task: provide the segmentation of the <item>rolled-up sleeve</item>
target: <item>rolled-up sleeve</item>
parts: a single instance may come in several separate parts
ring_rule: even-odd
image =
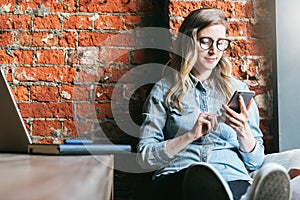
[[[163,84],[159,81],[153,88],[150,94],[145,103],[143,111],[143,117],[144,121],[140,129],[140,139],[137,148],[138,153],[137,156],[137,160],[140,166],[145,169],[151,169],[156,170],[161,168],[170,162],[174,157],[169,156],[166,150],[166,143],[164,135],[164,128],[166,123],[167,117],[167,112],[166,107],[164,102],[165,94]]]
[[[256,140],[256,144],[254,148],[251,152],[247,153],[240,151],[243,160],[245,165],[248,170],[257,170],[263,164],[264,156],[265,156],[264,151],[263,139],[263,135],[259,127],[259,115],[257,106],[255,102],[254,101],[249,111],[249,117],[250,115],[249,122],[250,128],[253,135]]]

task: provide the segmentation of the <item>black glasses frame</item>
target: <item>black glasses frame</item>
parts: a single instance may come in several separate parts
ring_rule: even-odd
[[[206,50],[210,49],[213,45],[215,41],[215,40],[211,39],[213,38],[207,37],[202,37],[198,38],[198,40],[199,44],[202,49]],[[217,40],[216,41],[216,45],[218,50],[223,51],[227,50],[229,48],[231,40],[226,38],[221,38]],[[226,42],[225,44],[226,46],[224,47],[221,46],[224,45],[224,44],[221,43]],[[204,43],[208,43],[209,44],[204,44]],[[208,41],[203,41],[206,40]]]

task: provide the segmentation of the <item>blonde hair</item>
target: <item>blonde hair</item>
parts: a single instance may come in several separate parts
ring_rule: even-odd
[[[166,101],[168,105],[174,105],[177,109],[182,110],[180,104],[180,99],[186,92],[189,88],[191,84],[191,80],[189,75],[191,71],[196,63],[198,57],[196,48],[197,35],[201,30],[210,25],[220,24],[225,26],[227,31],[227,25],[226,18],[224,14],[221,10],[217,9],[209,8],[211,9],[199,9],[192,12],[186,17],[181,26],[176,40],[175,51],[178,51],[173,54],[168,64],[173,69],[172,78],[174,82],[174,86],[170,90],[166,97]],[[208,80],[209,85],[219,92],[222,98],[227,102],[235,89],[235,86],[231,77],[232,73],[231,62],[223,55],[216,67],[214,68],[210,77]],[[165,70],[164,76],[169,78],[170,74],[166,74]]]

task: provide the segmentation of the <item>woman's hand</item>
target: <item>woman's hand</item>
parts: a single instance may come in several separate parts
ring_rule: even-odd
[[[206,134],[212,129],[218,127],[217,116],[216,114],[202,113],[200,113],[197,120],[192,129],[192,130],[178,137],[176,137],[167,141],[166,146],[167,152],[170,156],[174,156],[188,145],[195,140],[196,140]]]
[[[192,129],[188,134],[192,140],[196,140],[201,137],[207,134],[210,130],[215,129],[218,125],[217,119],[217,115],[216,114],[204,113],[200,113],[197,120]]]
[[[226,105],[223,105],[222,113],[225,118],[225,123],[234,129],[237,133],[238,138],[240,145],[240,149],[245,152],[251,152],[254,148],[256,144],[256,141],[251,132],[251,130],[248,121],[249,117],[249,113],[248,112],[252,104],[253,100],[246,106],[243,99],[241,95],[239,95],[239,103],[241,112],[239,113],[238,113],[231,109]]]

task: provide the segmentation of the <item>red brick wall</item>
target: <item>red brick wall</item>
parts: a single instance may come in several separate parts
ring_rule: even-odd
[[[91,121],[84,121],[78,129],[74,119],[74,115],[84,115],[95,114],[107,137],[116,142],[136,142],[135,138],[128,138],[115,124],[111,109],[111,96],[115,85],[120,78],[133,67],[144,63],[165,61],[160,52],[145,50],[130,51],[135,39],[129,34],[115,42],[111,42],[106,48],[98,48],[108,39],[118,34],[144,26],[157,26],[171,28],[174,35],[183,18],[191,11],[200,7],[217,7],[223,9],[229,19],[230,28],[229,35],[235,42],[228,54],[233,64],[234,75],[247,83],[251,89],[256,91],[255,99],[259,107],[261,118],[261,127],[265,135],[265,140],[267,151],[274,151],[274,135],[271,131],[271,122],[273,118],[272,95],[272,58],[270,30],[272,15],[270,1],[266,0],[180,0],[65,0],[61,1],[51,0],[3,0],[0,4],[0,63],[6,74],[27,127],[33,139],[38,142],[47,143],[57,142],[67,137],[77,137],[79,132],[87,132],[98,127]],[[116,193],[116,199],[131,199],[134,187],[140,183],[135,176],[128,179],[125,174],[117,174]],[[137,123],[140,123],[140,110],[149,88],[144,88],[137,91],[131,103],[131,115]],[[127,98],[127,90],[130,90],[130,85],[124,85],[123,89],[117,93],[123,98]],[[125,179],[129,180],[125,184],[121,181]],[[74,102],[82,103],[74,106]]]
[[[119,33],[131,30],[142,25],[142,18],[147,11],[151,10],[152,6],[150,2],[138,0],[66,0],[62,1],[48,0],[31,0],[27,1],[23,0],[16,1],[12,0],[5,0],[0,3],[0,64],[6,73],[23,118],[30,133],[35,142],[49,143],[58,142],[67,137],[77,137],[79,132],[74,119],[77,107],[71,103],[80,100],[92,101],[97,104],[100,119],[108,129],[113,120],[110,108],[110,98],[113,87],[120,77],[133,66],[131,63],[135,56],[130,54],[129,50],[125,48],[119,48],[123,44],[112,44],[113,49],[109,47],[100,52],[98,48],[104,40]],[[95,85],[91,92],[104,94],[98,98],[92,99],[88,96],[91,88],[88,84],[84,86],[84,82]],[[101,62],[104,57],[109,60],[109,56],[117,53],[122,55],[109,63]],[[111,137],[120,130],[108,131]],[[125,47],[131,41],[127,38],[123,41]],[[89,123],[90,127],[85,130],[90,132],[93,126]],[[100,84],[98,80],[107,79]],[[79,131],[84,131],[82,125]],[[81,86],[75,85],[80,82]]]
[[[156,60],[161,54],[150,54],[146,50],[130,51],[129,47],[134,45],[134,38],[128,34],[122,39],[109,44],[109,47],[99,51],[98,47],[102,45],[107,39],[135,28],[146,26],[157,26],[170,27],[173,33],[175,34],[183,19],[189,12],[200,7],[216,7],[221,8],[229,19],[229,36],[235,41],[229,54],[233,65],[234,75],[247,83],[256,93],[255,99],[259,107],[261,116],[261,127],[264,132],[267,151],[273,151],[274,137],[270,130],[272,115],[272,87],[271,50],[270,23],[272,16],[272,11],[266,0],[238,1],[221,1],[173,0],[168,3],[158,3],[152,0],[77,0],[57,1],[52,0],[44,1],[40,0],[20,1],[7,0],[1,2],[0,17],[0,64],[6,71],[22,115],[33,138],[38,142],[45,142],[52,143],[54,139],[60,139],[79,136],[74,121],[74,107],[71,100],[93,100],[97,103],[104,129],[113,123],[113,118],[110,108],[111,94],[115,84],[131,67]],[[92,99],[88,97],[91,87],[73,86],[80,82],[98,85],[93,92],[103,94],[100,98]],[[105,132],[116,139],[112,134],[122,132],[115,126]],[[165,24],[158,21],[168,20],[167,14],[170,20]],[[138,112],[131,115],[138,118]],[[116,54],[120,54],[117,58],[112,57]],[[58,138],[57,133],[61,133]]]

